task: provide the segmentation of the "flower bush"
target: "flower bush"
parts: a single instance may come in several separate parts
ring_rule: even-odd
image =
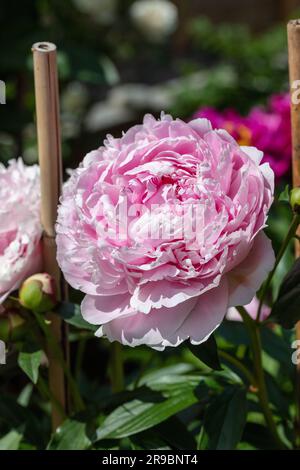
[[[273,198],[274,174],[267,162],[262,163],[263,153],[253,147],[241,145],[224,129],[214,129],[206,118],[197,118],[188,123],[162,114],[160,121],[147,114],[142,124],[132,128],[119,138],[108,136],[103,146],[89,153],[65,184],[58,211],[57,230],[58,261],[67,280],[73,288],[68,302],[59,300],[54,278],[41,272],[39,207],[40,203],[38,167],[25,167],[21,160],[11,162],[8,168],[1,167],[2,227],[1,244],[5,285],[0,314],[0,363],[5,364],[5,341],[9,349],[7,373],[0,370],[0,449],[106,449],[296,449],[298,445],[294,428],[297,417],[295,402],[295,367],[299,358],[292,328],[299,319],[300,261],[296,262],[283,279],[282,262],[293,244],[300,221],[298,189],[284,192],[275,203],[276,210],[285,208],[291,220],[289,229],[284,222],[284,235],[275,260],[271,243],[264,232]],[[63,382],[52,381],[53,366],[63,374],[70,392],[68,408],[53,396],[64,390]],[[58,329],[61,320],[69,325],[72,361],[68,364]],[[112,344],[93,336],[107,337]],[[124,381],[123,359],[127,363]]]

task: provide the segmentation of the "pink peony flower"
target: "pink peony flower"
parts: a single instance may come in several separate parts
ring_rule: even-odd
[[[24,279],[35,272],[40,270],[41,258],[40,240],[42,231],[39,214],[40,208],[40,194],[39,169],[37,165],[33,166],[25,166],[20,158],[17,160],[10,160],[8,168],[0,164],[0,199],[1,203],[0,212],[0,303],[2,303],[9,294],[9,293],[18,288]]]
[[[132,346],[145,344],[157,349],[178,345],[188,338],[194,344],[199,344],[207,339],[222,321],[229,307],[249,303],[274,263],[274,256],[270,241],[263,232],[273,196],[274,174],[267,163],[260,165],[263,154],[254,148],[240,147],[226,131],[213,131],[210,122],[204,119],[196,119],[187,124],[163,114],[160,121],[147,114],[142,125],[135,126],[118,139],[109,136],[102,147],[89,153],[65,185],[58,213],[57,233],[58,261],[69,283],[86,294],[82,304],[82,315],[88,322],[100,326],[97,335]],[[125,205],[126,217],[121,214]]]
[[[254,321],[257,317],[257,313],[259,305],[259,299],[255,296],[249,304],[245,306],[246,310]],[[233,307],[231,307],[228,311],[226,315],[227,320],[234,321],[242,321],[242,319],[238,311]],[[271,308],[264,304],[262,307],[261,313],[260,320],[263,321],[267,319],[271,312]]]
[[[274,95],[270,100],[268,110],[261,107],[254,107],[247,117],[243,117],[233,110],[227,110],[219,112],[212,108],[203,108],[196,113],[195,117],[207,118],[212,122],[213,128],[217,129],[222,128],[226,129],[236,140],[241,145],[255,146],[264,153],[264,157],[263,162],[268,162],[278,178],[282,177],[290,169],[291,163],[291,131],[290,100],[289,95]]]

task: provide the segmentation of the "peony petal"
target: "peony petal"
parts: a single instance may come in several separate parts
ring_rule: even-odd
[[[241,146],[241,150],[245,153],[246,153],[248,157],[250,157],[253,162],[257,165],[259,165],[264,155],[263,152],[254,147],[246,146]]]
[[[195,306],[177,332],[178,338],[184,339],[189,338],[192,344],[200,344],[206,341],[209,337],[218,327],[223,320],[227,311],[228,303],[228,286],[226,278],[224,278],[219,286],[207,292],[199,297]]]
[[[81,307],[81,312],[84,319],[88,322],[92,324],[97,325],[104,324],[116,318],[135,314],[136,313],[130,305],[130,296],[128,293],[120,295],[108,297],[109,296],[98,296],[86,295],[82,302]]]
[[[216,278],[213,284],[199,281],[191,281],[189,284],[171,281],[173,282],[166,281],[150,282],[143,285],[137,286],[131,298],[130,304],[136,311],[148,314],[153,309],[159,309],[163,307],[172,308],[191,298],[198,296],[210,288],[214,287],[219,283],[219,278]]]
[[[147,315],[140,313],[124,318],[117,318],[104,325],[98,334],[104,335],[111,341],[119,341],[125,345],[136,346],[143,344],[153,347],[160,347],[164,348],[163,343],[168,337],[173,335],[177,331],[184,320],[189,314],[197,302],[197,298],[193,298],[182,303],[175,308],[168,308],[164,307],[159,310],[153,310]]]
[[[190,121],[189,122],[189,126],[191,126],[193,130],[195,130],[201,137],[212,130],[212,126],[210,121],[208,119],[202,118],[197,118]]]
[[[245,305],[250,303],[261,285],[274,265],[275,257],[271,242],[265,234],[264,232],[260,232],[255,239],[252,247],[247,257],[235,268],[227,274],[229,285],[229,306]]]

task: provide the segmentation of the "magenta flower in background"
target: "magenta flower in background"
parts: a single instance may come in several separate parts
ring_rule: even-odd
[[[282,95],[275,95],[271,98],[267,109],[260,107],[254,107],[247,117],[243,117],[233,110],[227,110],[220,112],[212,108],[204,107],[197,112],[194,117],[206,118],[211,120],[214,129],[224,128],[235,138],[240,145],[254,146],[264,153],[263,162],[269,162],[277,178],[281,177],[289,171],[291,164],[291,128],[290,105],[290,98],[288,94]]]
[[[213,131],[210,122],[205,119],[195,119],[188,124],[163,114],[160,121],[147,114],[142,124],[132,128],[120,138],[109,136],[102,147],[89,153],[65,185],[58,212],[57,231],[58,261],[68,283],[86,294],[81,306],[83,318],[99,327],[97,334],[130,346],[145,344],[156,349],[176,346],[188,338],[194,345],[205,341],[223,320],[229,307],[249,303],[273,265],[274,256],[270,241],[263,232],[268,212],[273,199],[274,175],[268,163],[260,164],[263,154],[254,148],[240,147],[226,131]]]
[[[9,293],[18,288],[24,279],[30,275],[40,270],[41,266],[41,255],[40,240],[42,232],[40,217],[40,191],[39,168],[37,165],[31,166],[25,166],[21,159],[16,160],[11,160],[7,168],[0,164],[0,303],[2,303],[9,294]]]

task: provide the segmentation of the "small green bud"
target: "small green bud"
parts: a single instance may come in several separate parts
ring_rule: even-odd
[[[21,305],[30,310],[34,311],[38,313],[46,313],[52,310],[55,306],[57,302],[55,292],[55,284],[53,278],[49,274],[45,273],[37,274],[32,276],[25,280],[21,287],[19,291],[19,300]]]
[[[298,187],[293,189],[292,189],[290,193],[290,203],[295,213],[300,214],[300,187]]]

